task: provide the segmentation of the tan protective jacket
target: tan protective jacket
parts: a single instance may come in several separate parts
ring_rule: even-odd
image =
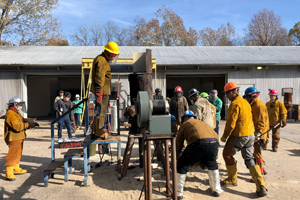
[[[18,140],[22,140],[26,138],[25,130],[29,128],[29,124],[28,123],[24,123],[24,119],[22,115],[17,111],[16,110],[8,109],[5,118],[5,133],[4,138],[7,145],[9,145],[9,142]]]
[[[184,141],[185,140],[187,141],[188,145],[191,144],[199,139],[205,139],[209,138],[213,139],[218,139],[218,136],[216,132],[209,126],[205,123],[201,121],[192,118],[188,120],[181,125],[177,135],[176,138],[176,151],[177,159],[180,155],[180,153],[183,147]]]
[[[186,110],[189,110],[188,102],[184,96],[183,96],[179,98],[173,97],[172,98],[170,102],[170,114],[175,116],[176,120],[177,123],[181,123],[181,118]]]
[[[103,91],[103,94],[106,95],[110,95],[111,91],[111,69],[108,61],[107,60],[105,53],[103,52],[102,54],[97,56],[94,60],[93,62],[92,73],[92,79],[91,92],[95,94],[95,93],[99,91]]]
[[[270,126],[274,126],[279,123],[281,123],[282,126],[282,122],[286,122],[287,116],[287,111],[283,103],[278,100],[277,100],[273,103],[270,101],[266,103],[266,105],[268,112],[269,118],[269,122]]]
[[[228,119],[227,119],[223,135],[222,137],[226,138],[230,136],[230,135],[235,136],[241,137],[244,136],[248,136],[254,134],[254,127],[252,119],[252,114],[250,104],[244,99],[239,95],[231,102],[231,103],[228,110]]]
[[[263,102],[258,98],[255,98],[251,103],[252,115],[255,131],[256,132],[258,132],[262,134],[268,131],[269,129],[269,120],[268,115],[267,108]],[[267,133],[262,136],[261,135],[261,139],[266,139],[267,137]]]
[[[212,128],[215,128],[214,121],[212,113],[212,107],[208,100],[204,98],[198,97],[193,107],[193,111],[195,116],[196,116],[196,119],[204,122]]]
[[[213,119],[214,127],[213,127],[215,130],[216,126],[216,107],[212,104],[210,102],[211,106],[211,110]]]

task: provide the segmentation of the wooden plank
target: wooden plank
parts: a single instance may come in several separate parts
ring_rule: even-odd
[[[44,171],[48,172],[55,171],[63,171],[64,169],[64,161],[62,160],[57,160],[53,161],[46,167]]]
[[[69,149],[65,155],[63,156],[66,157],[71,156],[75,156],[84,155],[84,153],[83,148],[79,148],[81,149]]]

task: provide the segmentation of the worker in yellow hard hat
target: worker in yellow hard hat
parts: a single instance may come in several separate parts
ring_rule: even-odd
[[[109,97],[111,89],[110,90],[111,84],[111,72],[110,63],[116,62],[119,55],[119,48],[117,43],[113,42],[110,42],[103,46],[104,52],[96,57],[93,62],[92,73],[92,79],[91,92],[96,95],[96,100],[95,100],[97,112],[92,125],[92,129],[93,131],[92,136],[95,136],[99,138],[106,139],[108,138],[108,135],[103,129],[105,121],[105,117],[109,101]]]

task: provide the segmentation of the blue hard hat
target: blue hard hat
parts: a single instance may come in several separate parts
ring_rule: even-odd
[[[211,93],[218,93],[218,91],[214,89],[209,92]]]
[[[171,121],[176,121],[176,119],[174,115],[171,115]]]
[[[182,117],[194,117],[195,116],[193,112],[189,110],[188,110],[186,111],[185,111]]]
[[[260,92],[254,87],[250,87],[245,90],[245,95],[255,94],[259,94]]]

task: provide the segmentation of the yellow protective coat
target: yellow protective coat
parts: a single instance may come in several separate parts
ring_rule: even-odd
[[[228,119],[227,119],[223,135],[222,137],[226,138],[231,135],[240,137],[244,136],[248,136],[254,134],[254,127],[253,123],[252,118],[251,108],[249,103],[239,95],[231,102],[231,103],[228,110]]]
[[[105,53],[103,52],[102,54],[97,56],[94,60],[93,62],[92,73],[92,79],[91,92],[95,94],[95,93],[99,91],[103,91],[103,94],[106,95],[110,95],[111,91],[110,92],[111,84],[111,69],[108,61],[107,60]]]
[[[17,111],[16,110],[8,109],[5,118],[5,133],[4,138],[7,145],[9,145],[9,142],[13,141],[22,140],[26,138],[25,130],[29,128],[29,124],[28,123],[24,123],[24,119],[22,115]]]
[[[286,122],[287,116],[287,111],[283,103],[278,100],[277,100],[273,103],[270,101],[266,103],[267,111],[268,109],[269,122],[270,126],[274,126],[279,123],[281,123],[282,126],[282,122]]]
[[[205,122],[197,120],[192,118],[188,120],[181,125],[177,135],[176,138],[176,151],[177,159],[180,155],[180,153],[183,147],[184,141],[185,139],[189,145],[190,144],[198,140],[199,139],[213,138],[218,139],[218,136],[216,132],[208,125]]]
[[[253,121],[255,130],[255,132],[258,132],[262,134],[269,130],[269,121],[267,108],[263,102],[258,98],[256,98],[251,102],[252,114]],[[261,136],[261,139],[265,139],[267,138],[267,134],[263,134],[265,135]]]

